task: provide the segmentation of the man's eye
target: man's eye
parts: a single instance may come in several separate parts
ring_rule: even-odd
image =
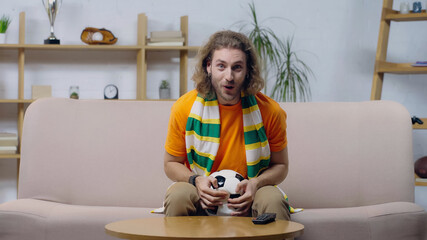
[[[242,66],[241,65],[237,65],[233,67],[233,69],[238,71],[242,69]]]
[[[218,64],[220,65],[216,66],[220,69],[224,69],[226,67],[222,64]]]

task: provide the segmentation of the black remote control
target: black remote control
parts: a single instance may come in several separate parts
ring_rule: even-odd
[[[252,220],[253,223],[256,224],[266,224],[275,221],[276,215],[276,213],[264,213],[253,219]]]

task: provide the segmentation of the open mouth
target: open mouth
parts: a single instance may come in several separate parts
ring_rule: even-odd
[[[235,87],[232,86],[224,86],[226,89],[231,90]]]

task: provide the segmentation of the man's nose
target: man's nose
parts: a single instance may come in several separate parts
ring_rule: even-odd
[[[225,79],[228,81],[232,81],[234,79],[234,75],[233,74],[232,69],[228,68],[226,71],[225,75]]]

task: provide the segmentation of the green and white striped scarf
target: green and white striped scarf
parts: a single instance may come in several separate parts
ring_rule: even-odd
[[[209,176],[219,147],[220,139],[220,116],[218,102],[216,96],[211,99],[205,99],[198,95],[193,105],[187,121],[185,138],[186,142],[187,157],[191,168],[194,173],[201,175]],[[244,135],[248,178],[257,177],[261,171],[269,166],[270,158],[270,150],[262,119],[261,113],[258,107],[255,96],[251,95],[245,95],[242,91],[241,98],[243,117]]]

